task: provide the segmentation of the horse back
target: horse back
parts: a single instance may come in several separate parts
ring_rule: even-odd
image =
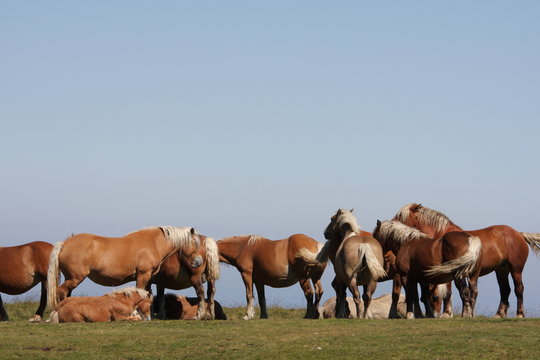
[[[526,242],[523,237],[519,232],[507,225],[496,225],[477,230],[467,231],[472,235],[479,237],[482,243],[482,268],[481,275],[487,274],[500,266],[504,263],[511,265],[513,269],[517,270],[522,269],[527,259],[529,250]]]

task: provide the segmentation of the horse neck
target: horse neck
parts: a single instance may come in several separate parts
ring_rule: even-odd
[[[447,226],[441,230],[439,230],[434,226],[424,223],[420,223],[415,226],[415,228],[416,228],[427,235],[428,237],[433,239],[437,239],[441,237],[447,233],[451,231],[462,231],[463,229],[451,221],[449,221]]]

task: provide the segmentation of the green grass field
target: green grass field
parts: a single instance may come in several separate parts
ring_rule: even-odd
[[[53,358],[72,359],[90,358],[95,359],[277,359],[449,359],[540,359],[540,319],[509,319],[499,320],[481,317],[472,319],[365,320],[349,319],[303,320],[303,309],[285,309],[274,307],[269,309],[270,320],[241,321],[244,308],[224,308],[231,321],[168,321],[65,324],[31,323],[27,321],[37,306],[34,302],[17,302],[5,304],[12,320],[7,323],[0,323],[0,359],[49,359]]]

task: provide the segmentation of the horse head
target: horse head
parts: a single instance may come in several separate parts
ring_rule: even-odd
[[[179,253],[181,258],[184,263],[189,265],[191,268],[195,269],[201,266],[204,262],[204,257],[203,255],[204,247],[201,246],[201,240],[198,233],[196,232],[194,228],[190,228],[190,241],[187,242],[180,248]]]
[[[349,210],[343,209],[338,209],[336,213],[331,217],[330,222],[326,228],[324,232],[324,237],[328,240],[332,240],[338,238],[343,238],[348,228],[353,232],[358,232],[360,228],[359,227],[356,221],[356,219],[352,213],[354,209]]]

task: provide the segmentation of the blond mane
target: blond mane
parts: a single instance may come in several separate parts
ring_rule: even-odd
[[[358,233],[360,230],[360,226],[358,225],[356,217],[353,214],[351,210],[341,209],[340,208],[341,213],[338,217],[336,221],[339,229],[343,225],[347,224],[349,225],[354,233]]]
[[[134,287],[126,287],[128,288],[119,289],[115,290],[109,294],[104,295],[109,296],[124,295],[128,297],[129,297],[136,293],[137,294],[141,297],[144,298],[150,298],[151,296],[149,292],[143,289],[138,288]]]
[[[263,239],[265,239],[261,236],[255,235],[251,235],[249,238],[248,242],[248,246],[252,246],[256,243]]]
[[[444,232],[449,225],[451,224],[451,220],[447,216],[441,212],[428,208],[424,206],[420,206],[417,212],[417,217],[418,221],[436,229],[436,232]],[[411,203],[402,207],[395,216],[394,219],[401,222],[405,223],[410,215],[410,211],[411,207],[418,204]]]
[[[192,239],[191,232],[191,227],[162,226],[161,226],[151,226],[129,233],[127,236],[138,232],[139,231],[160,229],[164,234],[166,239],[172,243],[174,248],[177,250],[183,249],[189,246]],[[200,240],[198,236],[195,237],[196,248],[200,247]],[[196,236],[198,234],[195,232]]]
[[[383,243],[387,242],[387,241],[396,243],[404,243],[413,240],[423,238],[427,238],[427,235],[420,231],[416,229],[403,224],[398,221],[387,220],[382,222],[380,226],[377,238]]]

